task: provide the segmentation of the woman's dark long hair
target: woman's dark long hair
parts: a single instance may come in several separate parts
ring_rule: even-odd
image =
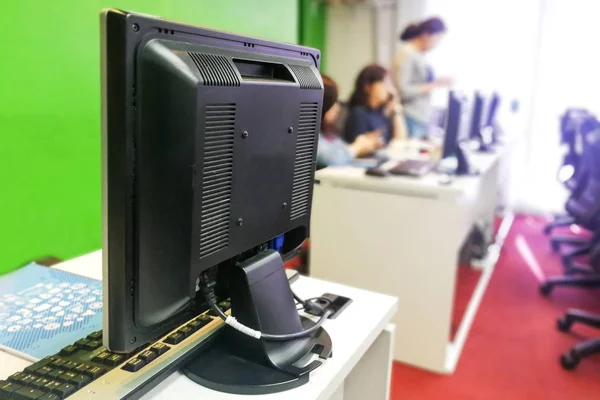
[[[419,28],[419,25],[415,23],[410,23],[404,30],[401,34],[400,36],[400,40],[403,41],[409,41],[417,37],[421,34],[421,32]]]
[[[358,106],[368,106],[368,96],[365,89],[371,84],[382,81],[387,77],[388,71],[382,66],[376,64],[372,64],[363,68],[359,74],[355,82],[354,90],[349,102],[349,107]]]
[[[431,35],[446,32],[447,28],[445,24],[441,18],[437,17],[431,17],[419,23],[412,23],[408,25],[400,35],[400,41],[409,41],[419,36],[424,33],[430,34]]]
[[[330,133],[334,130],[332,126],[328,125],[324,118],[326,113],[334,106],[338,99],[338,87],[334,80],[326,75],[322,74],[322,78],[324,87],[322,108],[321,127],[321,132],[326,133]]]

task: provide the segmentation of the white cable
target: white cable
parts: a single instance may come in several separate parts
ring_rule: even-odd
[[[261,338],[261,332],[250,328],[238,322],[236,318],[232,316],[228,316],[225,320],[225,323],[232,327],[233,328],[249,336],[259,339]]]

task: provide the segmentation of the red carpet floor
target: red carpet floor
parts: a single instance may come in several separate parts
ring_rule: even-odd
[[[562,272],[559,256],[552,253],[548,240],[541,232],[546,220],[518,215],[506,240],[499,260],[471,330],[455,373],[450,376],[441,376],[398,363],[394,365],[392,380],[392,400],[429,399],[494,400],[566,399],[571,400],[600,399],[600,355],[583,360],[575,371],[564,371],[558,363],[559,355],[580,341],[600,335],[600,330],[575,325],[572,333],[565,334],[556,330],[555,321],[567,308],[578,308],[600,313],[600,291],[558,287],[548,299],[538,294],[539,279]],[[471,272],[460,270],[454,316],[459,321],[477,276]]]

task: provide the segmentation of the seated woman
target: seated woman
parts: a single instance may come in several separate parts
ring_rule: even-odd
[[[349,144],[343,141],[335,132],[334,126],[338,116],[340,106],[337,102],[338,96],[338,89],[336,84],[332,79],[327,76],[323,75],[324,95],[322,107],[321,130],[319,136],[317,158],[317,168],[323,168],[329,166],[336,166],[349,164],[354,158],[369,155],[382,146],[381,134],[378,131],[365,134],[358,137]]]
[[[392,139],[406,139],[406,129],[405,124],[396,90],[392,84],[388,71],[381,66],[373,64],[363,68],[356,79],[354,90],[349,103],[349,112],[344,131],[344,139],[348,142],[352,142],[366,133],[380,130],[385,144],[389,143]]]

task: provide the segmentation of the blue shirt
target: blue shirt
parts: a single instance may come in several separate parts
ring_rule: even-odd
[[[381,109],[372,109],[362,106],[354,106],[349,110],[344,131],[344,138],[348,143],[352,143],[359,135],[377,130],[382,130],[384,139],[386,144],[392,139],[392,120],[386,116]]]
[[[338,166],[350,164],[354,158],[349,148],[348,144],[338,137],[330,135],[324,135],[320,132],[318,140],[317,163],[317,169],[323,168],[329,166]]]

